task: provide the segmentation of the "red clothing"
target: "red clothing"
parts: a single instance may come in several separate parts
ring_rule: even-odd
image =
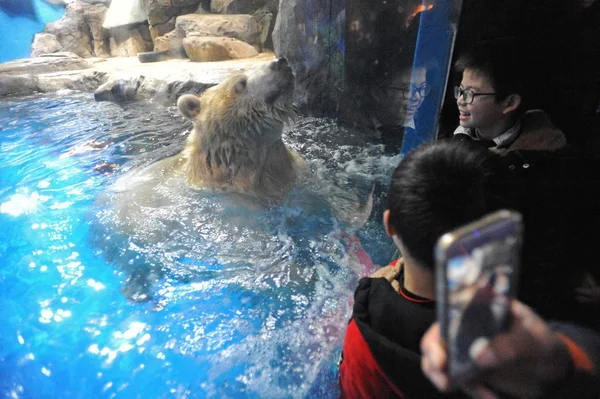
[[[347,329],[340,368],[340,379],[341,397],[347,399],[390,398],[415,399],[456,397],[465,398],[462,394],[441,394],[422,373],[420,365],[421,358],[419,344],[422,336],[435,319],[435,301],[413,295],[403,287],[403,272],[398,279],[400,283],[400,293],[395,291],[389,282],[382,278],[362,278],[356,291],[352,317]]]
[[[348,399],[391,398],[414,399],[447,398],[468,398],[464,394],[457,392],[444,394],[439,392],[421,372],[419,342],[425,331],[435,319],[435,302],[413,295],[403,287],[403,272],[398,278],[401,287],[399,293],[383,278],[362,278],[355,293],[355,301],[352,318],[348,325],[343,350],[343,357],[340,367],[340,378],[341,398]],[[554,323],[554,329],[561,333],[561,338],[566,342],[573,359],[574,371],[567,380],[543,398],[562,399],[579,398],[586,399],[599,398],[600,380],[597,373],[600,368],[600,335],[597,331],[562,323]]]
[[[372,354],[368,345],[361,334],[354,320],[351,320],[348,326],[343,350],[344,358],[340,366],[340,374],[341,398],[347,399],[354,398],[393,398],[397,397],[404,398],[402,392],[395,387],[380,368]],[[355,374],[358,370],[360,373],[360,379]],[[368,385],[363,382],[368,380]]]

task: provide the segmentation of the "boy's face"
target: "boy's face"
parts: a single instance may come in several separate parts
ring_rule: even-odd
[[[382,123],[388,125],[399,125],[409,119],[414,117],[418,109],[424,101],[425,96],[421,96],[418,90],[411,90],[411,87],[416,88],[421,88],[426,86],[426,74],[427,70],[424,68],[416,68],[404,71],[396,76],[386,84],[391,87],[388,89],[381,87],[375,88],[374,98],[377,102],[376,111],[379,118]],[[402,90],[408,93],[405,99]]]
[[[460,125],[465,128],[476,128],[485,131],[496,131],[495,127],[505,121],[508,116],[505,112],[505,106],[504,101],[499,101],[495,95],[482,95],[480,96],[474,96],[472,104],[466,104],[462,95],[457,100]],[[461,90],[470,89],[474,94],[481,93],[494,93],[495,91],[489,79],[480,72],[469,69],[464,69],[463,76],[460,86]],[[486,139],[492,139],[496,137],[483,137]]]
[[[410,98],[407,100],[406,107],[407,118],[414,118],[417,111],[423,102],[426,96],[420,94],[418,90],[415,90],[410,93]],[[410,84],[416,88],[421,88],[427,85],[426,77],[427,71],[425,68],[414,68],[412,71]]]

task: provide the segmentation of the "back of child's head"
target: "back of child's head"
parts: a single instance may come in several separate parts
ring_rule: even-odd
[[[450,140],[438,140],[418,147],[406,156],[400,163],[393,174],[388,195],[389,222],[412,257],[424,267],[432,269],[434,265],[433,254],[435,244],[441,235],[457,227],[472,221],[491,211],[499,208],[490,188],[495,171],[495,162],[492,154],[486,149],[469,143]]]
[[[477,43],[464,53],[460,54],[455,64],[456,71],[462,73],[467,69],[487,79],[497,95],[496,100],[500,101],[512,94],[520,94],[523,103],[525,98],[529,81],[528,75],[531,64],[527,62],[528,53],[525,46],[526,40],[511,37],[481,42]]]

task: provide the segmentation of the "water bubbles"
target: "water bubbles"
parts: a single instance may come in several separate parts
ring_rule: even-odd
[[[107,347],[105,347],[100,350],[100,356],[106,357],[105,363],[106,365],[110,365],[116,358],[118,354],[118,350],[113,350]]]
[[[51,309],[45,308],[47,309],[42,309],[41,313],[41,317],[39,319],[40,322],[45,324],[50,323],[54,313]]]
[[[151,338],[150,334],[146,333],[141,338],[136,341],[136,344],[139,346],[141,346]]]
[[[13,399],[18,399],[22,397],[21,395],[25,392],[23,385],[17,384],[15,384],[15,390],[14,388],[11,392],[10,390],[10,397]]]
[[[25,365],[35,359],[35,357],[33,353],[28,353],[22,357],[18,360],[17,365],[18,366],[20,367]]]
[[[88,279],[87,281],[87,285],[92,288],[98,291],[101,290],[105,289],[105,285],[92,279]]]
[[[93,344],[88,347],[88,352],[93,353],[91,354],[96,354],[96,355],[100,353],[100,352],[99,348],[97,344]]]
[[[48,208],[52,210],[57,210],[64,209],[68,208],[73,205],[73,202],[55,202]]]
[[[40,195],[36,192],[29,194],[27,188],[18,193],[11,196],[9,200],[1,204],[0,205],[0,213],[8,214],[16,217],[22,214],[30,214],[36,211],[40,203],[47,201],[51,197]]]
[[[143,329],[147,326],[143,323],[137,322],[132,322],[129,327],[125,332],[121,334],[119,331],[115,332],[115,337],[118,338],[130,339],[135,337],[145,330]]]
[[[122,352],[126,352],[134,348],[135,346],[131,344],[127,343],[124,343],[119,346],[118,351]]]

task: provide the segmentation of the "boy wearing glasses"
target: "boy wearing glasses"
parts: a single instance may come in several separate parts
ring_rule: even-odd
[[[475,141],[506,157],[513,168],[519,165],[514,191],[521,193],[517,196],[529,230],[540,233],[528,236],[530,250],[525,254],[524,261],[530,265],[541,265],[537,267],[525,268],[520,278],[523,301],[536,305],[536,311],[544,316],[553,315],[564,319],[579,315],[577,321],[598,328],[597,318],[587,316],[597,313],[598,298],[599,284],[596,269],[585,267],[593,257],[594,239],[578,233],[597,225],[594,186],[582,171],[589,168],[580,166],[593,161],[571,151],[560,151],[568,144],[564,133],[552,124],[547,114],[541,110],[526,110],[524,102],[529,84],[534,80],[531,75],[539,73],[524,48],[513,40],[500,40],[480,44],[459,58],[455,66],[462,75],[461,84],[454,92],[458,107],[460,125],[454,132],[454,139]],[[580,304],[590,303],[589,311]],[[580,293],[589,293],[586,297],[577,296]]]
[[[461,84],[454,89],[454,95],[457,100],[460,126],[455,130],[454,135],[456,139],[472,139],[501,154],[516,150],[534,150],[555,151],[566,146],[566,139],[563,133],[552,124],[547,114],[540,110],[526,111],[525,102],[526,85],[529,80],[527,76],[527,64],[525,57],[513,56],[519,53],[519,45],[511,40],[498,40],[477,45],[469,52],[460,57],[455,66],[458,72],[463,74]]]

